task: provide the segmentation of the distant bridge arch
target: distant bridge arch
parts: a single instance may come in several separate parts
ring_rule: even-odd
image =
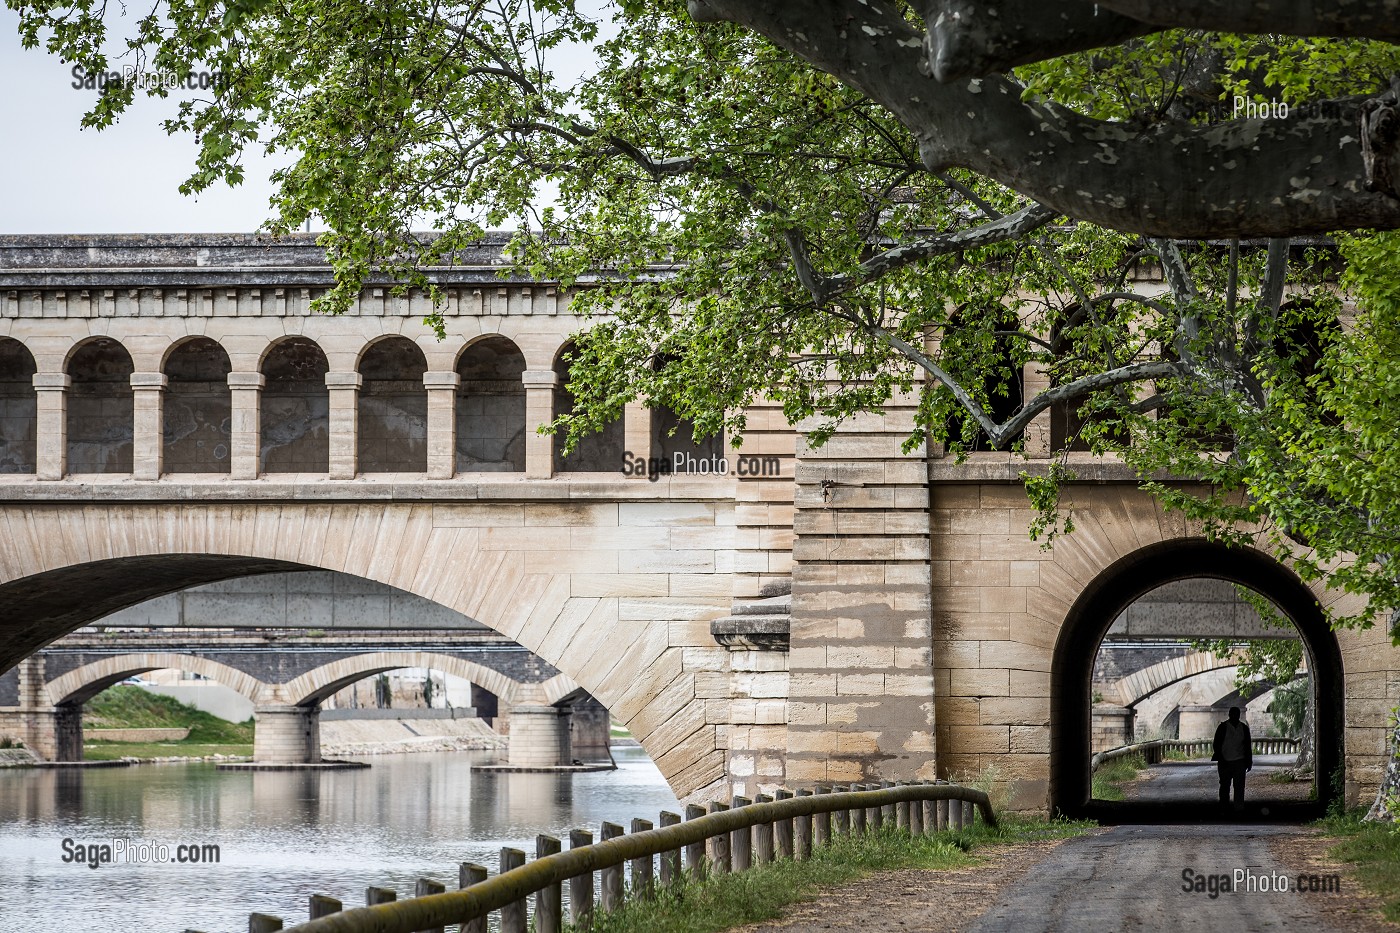
[[[62,706],[83,703],[120,681],[139,674],[156,670],[171,669],[191,671],[233,690],[256,703],[265,685],[251,675],[215,661],[197,656],[172,653],[142,653],[105,658],[68,672],[48,683],[45,688],[52,706]]]

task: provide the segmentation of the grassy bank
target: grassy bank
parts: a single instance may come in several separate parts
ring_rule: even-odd
[[[1139,754],[1116,759],[1104,764],[1094,771],[1092,778],[1092,788],[1091,795],[1094,799],[1114,801],[1125,799],[1123,785],[1131,782],[1137,778],[1139,772],[1147,767],[1145,760]]]
[[[1341,840],[1329,853],[1334,858],[1352,865],[1357,880],[1369,891],[1383,901],[1383,915],[1388,921],[1400,923],[1400,825],[1362,822],[1363,810],[1358,809],[1344,816],[1328,818],[1322,824],[1328,833]]]
[[[905,831],[888,828],[860,837],[843,837],[818,850],[812,859],[802,862],[780,861],[738,874],[721,876],[699,883],[686,883],[664,891],[651,901],[628,903],[619,913],[595,919],[591,933],[711,933],[778,917],[785,905],[811,899],[820,888],[848,883],[875,872],[902,869],[949,869],[978,862],[977,849],[989,845],[1068,837],[1080,834],[1094,824],[1008,818],[997,831],[978,824],[969,830],[913,838]]]
[[[253,724],[251,719],[243,723],[231,723],[170,697],[156,694],[134,685],[116,685],[85,703],[83,720],[85,729],[187,727],[191,731],[185,740],[170,742],[132,742],[86,741],[83,756],[88,760],[107,760],[126,757],[199,757],[219,754],[229,756],[248,756],[252,754]]]

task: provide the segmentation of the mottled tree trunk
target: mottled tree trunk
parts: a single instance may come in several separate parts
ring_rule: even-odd
[[[1313,771],[1315,767],[1316,721],[1316,705],[1314,692],[1309,689],[1300,735],[1298,758],[1293,770],[1296,775],[1300,775]]]
[[[1400,815],[1400,711],[1396,711],[1392,716],[1389,743],[1389,756],[1383,778],[1375,801],[1365,817],[1366,821],[1396,822]]]

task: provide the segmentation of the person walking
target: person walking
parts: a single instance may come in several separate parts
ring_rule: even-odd
[[[1222,804],[1230,802],[1230,788],[1233,783],[1233,798],[1236,809],[1243,805],[1245,776],[1252,768],[1252,740],[1248,724],[1242,721],[1240,707],[1230,707],[1228,720],[1219,725],[1214,735],[1212,760],[1217,762],[1220,783],[1219,798]]]

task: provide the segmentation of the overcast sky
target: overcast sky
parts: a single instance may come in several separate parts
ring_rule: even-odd
[[[0,149],[0,233],[219,232],[252,232],[268,217],[272,165],[255,153],[246,161],[246,181],[235,190],[222,185],[195,197],[183,197],[177,189],[193,167],[196,146],[191,136],[166,136],[159,123],[176,112],[176,99],[150,99],[140,96],[119,124],[102,131],[81,129],[80,120],[94,100],[97,91],[74,89],[69,69],[46,51],[22,49],[17,34],[18,15],[0,4],[0,123],[6,130]],[[589,55],[583,49],[567,63],[560,61],[555,68],[562,75],[570,65],[578,73],[588,66]]]

